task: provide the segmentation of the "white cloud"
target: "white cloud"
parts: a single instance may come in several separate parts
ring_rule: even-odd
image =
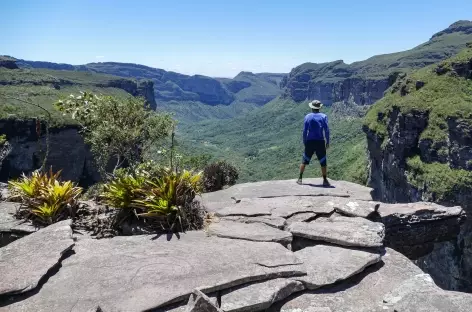
[[[106,56],[96,56],[97,59],[101,59],[105,57]]]

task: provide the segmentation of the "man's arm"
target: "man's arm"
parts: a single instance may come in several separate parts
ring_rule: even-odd
[[[326,142],[327,147],[329,147],[330,141],[330,132],[328,122],[328,118],[326,115],[325,120],[325,124],[324,131]]]
[[[304,127],[302,136],[303,142],[304,145],[306,142],[307,137],[308,133],[308,130],[309,126],[308,128],[309,123],[307,119],[305,117],[304,122]]]

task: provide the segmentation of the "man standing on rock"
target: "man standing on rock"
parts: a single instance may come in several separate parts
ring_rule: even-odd
[[[300,171],[299,178],[297,181],[298,184],[302,184],[302,178],[305,166],[309,164],[314,153],[320,162],[323,179],[323,186],[328,187],[330,184],[327,178],[327,166],[326,151],[329,147],[329,139],[330,141],[329,132],[328,119],[326,115],[320,112],[320,110],[323,105],[320,101],[316,100],[309,103],[309,106],[312,110],[312,112],[306,115],[304,120],[303,141],[305,148],[301,165],[300,166]]]

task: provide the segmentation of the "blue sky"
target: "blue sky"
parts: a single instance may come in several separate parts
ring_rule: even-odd
[[[411,48],[429,39],[432,34],[445,28],[459,19],[472,19],[472,0],[441,0],[419,1],[404,0],[386,1],[295,0],[291,1],[241,0],[153,0],[146,1],[76,0],[0,0],[0,32],[0,53],[24,59],[80,64],[105,61],[131,62],[188,74],[203,74],[211,76],[231,77],[243,70],[257,72],[288,72],[292,68],[304,62],[323,62],[341,59],[348,63],[365,59],[373,55],[399,51]]]

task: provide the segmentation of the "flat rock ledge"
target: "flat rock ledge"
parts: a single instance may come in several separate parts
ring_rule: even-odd
[[[301,187],[294,180],[251,183],[238,185],[219,192],[204,194],[202,201],[214,215],[213,222],[203,231],[192,231],[175,236],[139,235],[96,240],[86,235],[73,242],[69,220],[45,228],[0,248],[0,311],[38,311],[107,312],[111,311],[232,312],[256,311],[279,312],[380,312],[433,311],[437,312],[470,311],[472,295],[445,291],[436,286],[429,275],[425,274],[406,257],[387,247],[408,244],[421,244],[425,241],[438,241],[456,234],[464,212],[458,207],[449,208],[427,203],[388,205],[371,201],[370,189],[347,182],[333,181],[334,188],[321,188],[319,179],[307,179]],[[11,230],[16,226],[10,216],[15,204],[7,203],[8,209],[0,210],[0,225]]]
[[[419,311],[443,311],[466,312],[471,311],[472,301],[472,295],[465,293],[449,291],[444,291],[436,285],[428,274],[419,274],[412,277],[384,296],[383,300],[384,304],[382,311],[400,312]]]
[[[369,201],[372,200],[371,193],[373,189],[350,182],[342,181],[332,181],[333,187],[329,188],[322,187],[322,179],[317,179],[304,179],[303,185],[298,185],[295,180],[286,180],[264,181],[259,182],[238,184],[224,190],[203,194],[202,199],[203,204],[211,210],[214,208],[220,208],[226,203],[233,203],[232,197],[237,199],[248,198],[270,198],[290,196],[297,196],[320,197],[327,196],[344,197],[348,197],[352,199]]]
[[[442,206],[434,203],[424,202],[416,202],[418,203],[396,204],[380,204],[378,211],[383,223],[389,226],[400,224],[409,224],[430,221],[436,221],[451,218],[461,217],[465,214],[463,210],[460,206],[450,207]]]
[[[221,309],[226,312],[240,312],[263,311],[270,307],[276,302],[284,299],[294,293],[299,292],[305,289],[304,284],[295,280],[280,278],[244,286],[237,289],[230,289],[223,292],[221,296]]]
[[[262,223],[245,223],[229,221],[224,221],[220,220],[219,222],[215,222],[210,225],[207,232],[211,236],[217,236],[223,238],[227,238],[238,239],[261,242],[276,242],[286,246],[292,242],[292,234],[288,232],[272,227]]]
[[[199,290],[194,290],[194,291],[190,296],[189,300],[186,307],[186,311],[189,312],[224,312],[223,310],[219,309],[215,303],[212,300]]]
[[[58,264],[65,252],[71,249],[75,245],[72,236],[71,221],[67,220],[56,223],[25,237],[15,241],[0,249],[0,295],[15,294],[26,292],[35,288],[39,283],[41,279],[47,275],[48,271]]]
[[[30,222],[26,221],[18,220],[14,215],[19,208],[21,204],[10,202],[0,202],[0,235],[13,233],[25,235],[30,234],[38,230],[38,229],[33,226]]]
[[[380,261],[382,256],[377,253],[357,250],[347,249],[335,246],[316,245],[318,246],[308,247],[295,252],[296,256],[303,261],[307,268],[307,276],[298,277],[295,279],[302,281],[308,289],[315,289],[347,279],[352,276],[363,271],[367,267]]]
[[[215,204],[219,208],[215,208],[215,214],[220,217],[237,216],[255,217],[256,216],[270,216],[287,218],[295,214],[307,212],[319,214],[329,214],[334,211],[334,206],[329,204],[329,199],[322,199],[314,197],[304,196],[283,196],[285,197],[265,198],[244,198],[239,201],[241,202],[219,203]]]
[[[221,220],[228,221],[232,221],[246,223],[262,223],[272,227],[280,229],[284,229],[285,225],[286,225],[286,221],[283,217],[267,216],[246,217],[244,216],[227,216],[229,217],[225,217],[221,218]]]
[[[175,302],[187,301],[194,288],[208,294],[251,282],[284,277],[293,277],[306,275],[306,269],[302,262],[291,252],[278,243],[254,242],[244,240],[209,237],[203,232],[189,232],[180,235],[180,239],[174,238],[169,241],[167,237],[141,236],[117,237],[110,239],[80,239],[74,247],[75,254],[64,260],[59,271],[47,281],[35,295],[25,300],[8,305],[11,311],[86,311],[99,305],[105,311],[141,311],[159,308]]]
[[[294,236],[301,237],[316,241],[321,241],[344,246],[367,247],[383,247],[384,229],[383,224],[369,221],[365,219],[355,220],[358,218],[347,218],[339,220],[317,221],[308,223],[304,222],[296,222],[290,225],[288,229]]]

